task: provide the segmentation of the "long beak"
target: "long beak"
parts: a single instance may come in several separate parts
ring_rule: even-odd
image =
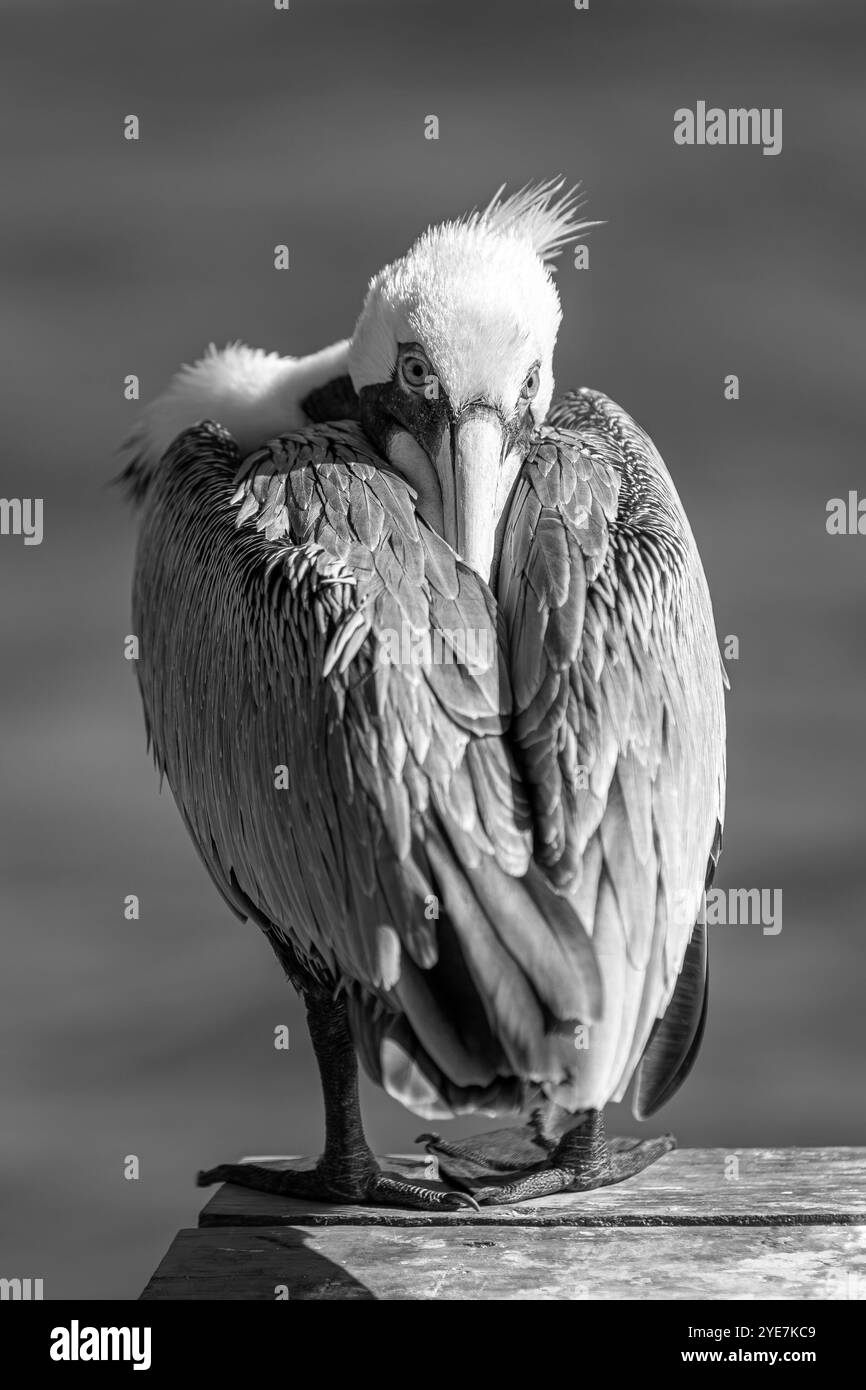
[[[457,417],[450,428],[450,449],[454,483],[453,529],[449,508],[445,509],[446,538],[463,560],[485,580],[489,580],[494,555],[495,537],[498,516],[496,508],[500,475],[506,444],[505,430],[499,415],[491,407],[473,405]]]

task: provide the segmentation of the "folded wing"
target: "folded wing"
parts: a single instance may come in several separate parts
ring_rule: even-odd
[[[555,406],[518,483],[506,532],[498,592],[506,624],[514,699],[513,738],[533,811],[536,858],[591,935],[603,982],[604,1009],[600,1022],[587,1032],[580,1081],[558,1093],[563,1103],[596,1107],[621,1097],[645,1052],[635,1103],[639,1115],[650,1114],[684,1079],[701,1039],[706,991],[706,949],[701,900],[709,864],[717,859],[724,801],[724,675],[716,643],[709,596],[696,546],[670,477],[652,443],[627,415],[600,393],[583,390]]]
[[[241,465],[232,437],[207,423],[179,436],[149,484],[133,602],[142,651],[138,674],[156,755],[211,875],[237,911],[284,937],[308,969],[330,975],[347,994],[356,1042],[369,1071],[395,1096],[426,1117],[479,1109],[500,1113],[516,1110],[541,1089],[571,1085],[577,1072],[573,1030],[600,1012],[600,981],[591,944],[569,908],[531,865],[530,812],[507,736],[512,697],[492,599],[486,587],[414,513],[411,494],[351,423],[283,435]]]

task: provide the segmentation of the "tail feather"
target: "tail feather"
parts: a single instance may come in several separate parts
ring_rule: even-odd
[[[365,1069],[394,1097],[423,1117],[434,1120],[479,1109],[490,1115],[512,1114],[546,1093],[567,1099],[578,1097],[584,1056],[576,1050],[573,1037],[575,1022],[592,1020],[601,1009],[601,982],[591,943],[568,905],[541,881],[510,877],[484,855],[467,877],[445,832],[429,826],[424,845],[427,873],[439,900],[436,962],[424,969],[403,954],[400,979],[383,995],[358,998],[351,1011],[353,1032]]]
[[[468,971],[484,1003],[491,1028],[501,1043],[510,1068],[515,1075],[542,1080],[561,1075],[562,1069],[555,1054],[557,1039],[548,1033],[545,1011],[529,979],[514,956],[505,948],[445,841],[434,832],[428,836],[427,849],[439,890],[440,899],[457,935]]]
[[[534,1098],[538,1091],[510,1075],[496,1076],[487,1084],[461,1086],[452,1081],[424,1048],[405,1014],[384,1012],[380,1004],[365,996],[351,996],[349,1000],[349,1022],[360,1060],[370,1078],[403,1106],[427,1120],[443,1120],[466,1114],[480,1114],[495,1118],[521,1114]]]

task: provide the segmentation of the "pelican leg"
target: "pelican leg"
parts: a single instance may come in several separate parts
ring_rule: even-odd
[[[538,1114],[525,1129],[495,1131],[458,1144],[447,1144],[434,1135],[423,1135],[429,1152],[438,1157],[442,1175],[466,1188],[480,1204],[508,1204],[531,1200],[561,1192],[580,1192],[618,1183],[632,1177],[677,1146],[672,1134],[644,1141],[628,1138],[605,1139],[603,1112],[592,1111],[553,1143],[549,1127]]]
[[[306,982],[301,986],[306,1005],[308,1024],[321,1077],[325,1111],[325,1147],[318,1162],[311,1170],[277,1169],[258,1164],[237,1163],[223,1164],[197,1174],[197,1184],[201,1187],[223,1182],[287,1197],[341,1204],[370,1204],[434,1210],[478,1206],[471,1196],[441,1186],[421,1184],[401,1175],[381,1171],[364,1135],[358,1092],[357,1060],[348,1025],[345,1001],[334,998],[332,990],[318,983]]]

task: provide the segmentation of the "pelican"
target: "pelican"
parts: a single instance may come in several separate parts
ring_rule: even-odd
[[[228,1162],[198,1175],[307,1199],[442,1209],[586,1190],[630,1177],[673,1147],[674,1138],[606,1139],[603,1112],[633,1084],[633,1114],[644,1120],[669,1099],[691,1069],[702,1036],[708,979],[704,893],[720,855],[725,783],[724,677],[707,585],[695,541],[670,475],[649,437],[603,393],[583,388],[553,402],[553,356],[562,314],[550,262],[588,229],[577,192],[551,181],[495,197],[483,210],[432,228],[372,279],[352,337],[307,357],[288,358],[236,344],[208,351],[144,411],[130,441],[125,478],[141,517],[133,590],[138,676],[154,756],[212,880],[233,912],[260,927],[304,1003],[323,1088],[326,1139],[319,1163],[306,1173]],[[446,1181],[424,1184],[380,1169],[364,1137],[357,1090],[357,1060],[388,1094],[429,1122],[473,1113],[519,1121],[462,1143],[421,1135]]]

